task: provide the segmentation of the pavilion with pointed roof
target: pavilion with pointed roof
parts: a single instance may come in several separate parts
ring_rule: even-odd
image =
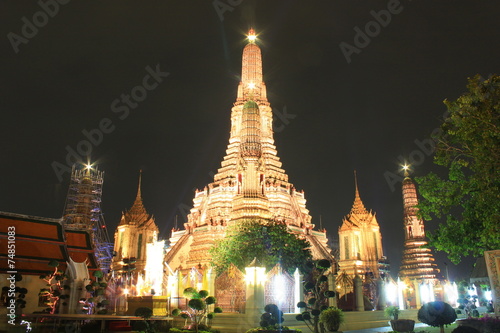
[[[137,194],[134,202],[131,208],[123,213],[119,224],[115,232],[114,239],[114,251],[115,255],[113,258],[111,269],[116,272],[120,272],[124,264],[123,260],[134,258],[136,270],[133,275],[144,274],[146,263],[146,244],[157,240],[159,230],[152,215],[147,212],[143,204],[141,190],[141,186],[142,172],[140,173]]]
[[[343,271],[352,277],[356,275],[363,276],[368,273],[372,273],[374,278],[380,277],[380,269],[379,265],[380,261],[384,259],[382,244],[382,238],[379,225],[376,218],[376,214],[366,209],[360,197],[358,187],[356,173],[355,174],[355,196],[352,208],[348,215],[344,217],[343,222],[339,230],[339,243],[340,257],[338,262],[340,271]]]

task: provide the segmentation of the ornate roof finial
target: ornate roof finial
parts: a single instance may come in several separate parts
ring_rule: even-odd
[[[138,189],[136,197],[136,202],[139,198],[142,202],[141,186],[142,178],[142,169],[140,169],[140,172],[138,185]]]
[[[405,177],[409,177],[410,167],[411,166],[405,163],[402,167],[403,172],[404,170],[404,175]]]
[[[253,28],[250,28],[250,29],[248,33],[247,38],[250,43],[255,43],[257,37],[255,32]]]
[[[260,261],[255,257],[254,258],[252,261],[247,267],[260,267],[261,265]]]
[[[355,188],[355,198],[359,198],[359,193],[357,179],[357,175],[356,170],[354,170],[354,174]]]
[[[358,214],[367,214],[368,212],[364,206],[360,198],[358,187],[356,170],[354,170],[355,188],[355,197],[352,209],[351,208],[351,213]]]
[[[142,175],[142,170],[140,170],[139,180],[138,184],[138,188],[136,198],[131,208],[123,214],[122,219],[120,225],[124,224],[128,224],[132,222],[139,224],[149,221],[151,219],[151,215],[147,213],[147,212],[143,204],[141,191]]]

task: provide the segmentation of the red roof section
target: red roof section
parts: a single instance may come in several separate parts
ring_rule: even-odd
[[[13,271],[24,274],[40,275],[52,270],[48,265],[49,260],[58,260],[64,267],[70,256],[74,262],[86,262],[90,271],[97,270],[97,266],[92,245],[90,233],[83,231],[64,230],[61,220],[57,219],[43,218],[17,214],[0,212],[0,272]],[[15,250],[13,258],[9,257],[8,246]],[[16,235],[9,237],[8,232],[14,230]]]

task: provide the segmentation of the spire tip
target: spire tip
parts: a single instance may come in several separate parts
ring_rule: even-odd
[[[250,41],[248,42],[254,43],[257,37],[257,36],[254,29],[252,28],[250,28],[249,32],[248,30],[247,39]]]

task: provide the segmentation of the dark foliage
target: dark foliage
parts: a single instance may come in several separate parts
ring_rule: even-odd
[[[457,319],[457,315],[454,309],[447,303],[439,301],[435,301],[433,302],[429,302],[425,304],[419,309],[418,314],[418,320],[428,325],[435,327],[441,327],[453,323]]]
[[[421,200],[419,205],[420,213],[424,219],[430,220],[434,217],[445,220],[435,232],[428,234],[431,246],[447,253],[451,261],[458,263],[466,255],[482,256],[484,251],[500,248],[500,217],[499,213],[500,209],[500,75],[493,75],[486,81],[478,75],[468,81],[467,92],[454,101],[445,101],[448,113],[439,131],[435,133],[433,138],[436,143],[434,163],[442,167],[448,174],[444,179],[432,172],[421,178],[417,178]]]

